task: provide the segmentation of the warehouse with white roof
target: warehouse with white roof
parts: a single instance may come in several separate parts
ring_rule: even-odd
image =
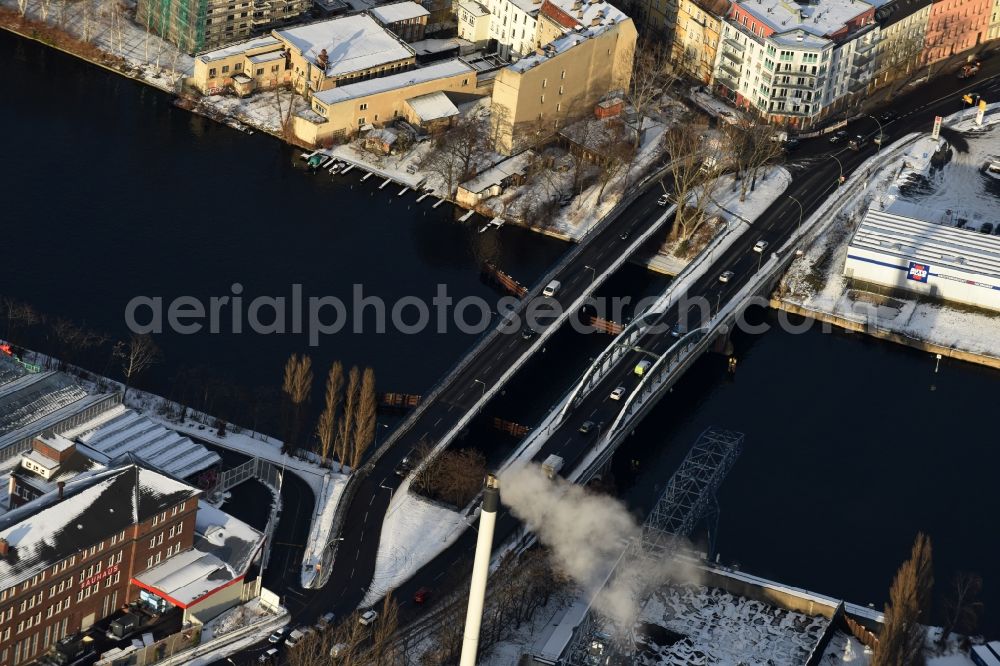
[[[1000,310],[1000,237],[934,223],[883,211],[869,210],[851,240],[844,269],[844,275],[853,280],[910,292],[940,300],[956,302],[992,310]]]

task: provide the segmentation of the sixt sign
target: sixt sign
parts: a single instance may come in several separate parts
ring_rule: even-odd
[[[928,281],[930,267],[926,264],[918,263],[910,261],[909,264],[907,279],[924,283]]]

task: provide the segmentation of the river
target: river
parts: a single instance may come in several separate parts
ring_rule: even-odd
[[[527,285],[537,280],[567,248],[567,244],[511,227],[485,233],[456,222],[449,206],[436,208],[356,180],[309,174],[294,151],[266,135],[247,136],[175,108],[166,95],[2,32],[0,54],[11,66],[0,122],[6,129],[6,153],[0,165],[5,191],[0,293],[122,338],[126,303],[135,296],[226,296],[238,282],[246,295],[287,295],[299,283],[306,295],[348,297],[354,284],[391,302],[410,295],[429,299],[443,283],[455,299],[473,295],[495,300],[497,293],[478,279],[481,261],[492,260]],[[820,332],[818,325],[801,335],[779,331],[734,339],[739,366],[730,377],[720,356],[703,357],[639,428],[614,460],[614,481],[636,516],[643,516],[697,435],[711,424],[745,432],[745,450],[721,489],[720,557],[751,572],[859,603],[880,603],[917,530],[927,531],[934,542],[939,593],[956,569],[979,571],[986,578],[984,627],[994,635],[1000,627],[1000,544],[994,518],[1000,509],[995,479],[1000,453],[989,433],[998,372],[945,359],[938,369],[929,355],[841,332]],[[452,328],[446,333],[333,334],[311,349],[306,335],[165,334],[158,337],[165,359],[144,381],[150,389],[173,395],[180,367],[207,368],[212,377],[237,386],[276,387],[283,362],[292,351],[312,354],[318,377],[332,360],[375,367],[380,390],[424,393],[475,339]],[[532,424],[607,339],[561,332],[542,359],[533,361],[473,429],[472,436],[503,442],[487,425],[491,416]],[[663,280],[627,266],[604,292],[636,295],[662,289]]]

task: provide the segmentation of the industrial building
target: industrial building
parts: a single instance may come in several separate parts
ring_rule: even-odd
[[[882,211],[869,210],[849,243],[844,275],[858,283],[875,285],[917,294],[922,296],[1000,311],[1000,238],[974,229],[963,229]]]

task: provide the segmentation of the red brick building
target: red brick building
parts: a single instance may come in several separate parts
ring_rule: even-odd
[[[0,517],[0,666],[16,666],[35,660],[60,638],[83,631],[139,597],[139,588],[129,583],[134,576],[192,548],[196,535],[195,524],[201,491],[185,483],[148,468],[130,457],[102,471],[82,474],[57,489]],[[47,451],[58,459],[59,451]]]

